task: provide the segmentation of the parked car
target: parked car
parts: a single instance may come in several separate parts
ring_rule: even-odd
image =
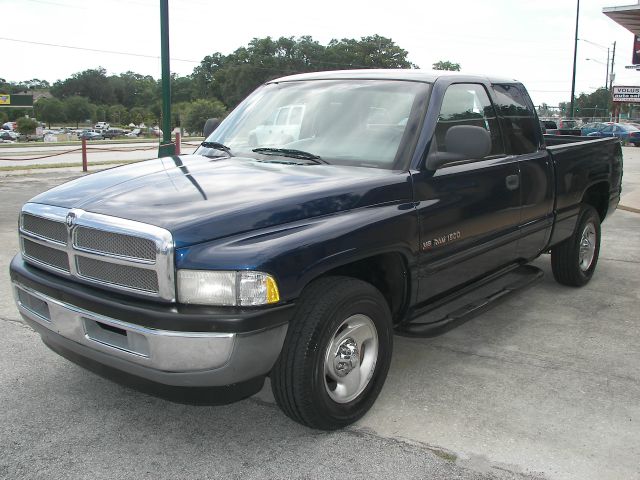
[[[591,137],[617,137],[621,142],[626,144],[629,143],[635,146],[640,145],[640,129],[628,124],[613,123],[615,124],[608,125],[601,130],[587,134]]]
[[[18,141],[24,142],[37,141],[42,141],[44,137],[44,134],[32,133],[34,134],[25,134],[19,133],[18,136]]]
[[[124,131],[121,129],[115,128],[111,129],[111,128],[102,132],[102,135],[104,139],[110,139],[117,138],[123,136],[124,136]]]
[[[97,132],[91,131],[84,131],[78,135],[79,140],[80,139],[93,140],[100,140],[104,139],[104,138],[103,134]]]
[[[593,122],[585,124],[581,127],[581,135],[586,136],[594,132],[600,131],[607,126],[613,124],[613,122]]]
[[[552,273],[559,283],[576,287],[587,285],[596,271],[601,242],[601,222],[615,211],[621,195],[622,149],[617,139],[543,137],[533,104],[524,86],[513,79],[413,70],[313,72],[272,80],[237,106],[191,155],[145,161],[82,177],[38,195],[22,207],[19,229],[21,251],[11,261],[10,276],[20,314],[52,350],[92,370],[174,400],[218,402],[244,398],[260,390],[268,376],[276,402],[289,417],[312,428],[337,429],[357,421],[369,410],[383,387],[391,361],[394,333],[421,338],[441,333],[473,317],[509,294],[541,279],[543,271],[527,263],[549,251]],[[249,133],[278,107],[304,104],[306,109],[298,141],[258,148],[249,144]],[[513,313],[513,322],[526,321],[526,296]],[[72,381],[70,368],[56,376],[56,382]],[[386,113],[369,122],[371,109]]]
[[[130,137],[137,137],[141,134],[142,130],[139,128],[135,128],[130,132],[126,133],[125,136]]]
[[[19,137],[19,134],[13,131],[7,130],[0,130],[0,139],[8,141],[17,141]]]
[[[106,130],[110,128],[110,124],[106,122],[98,122],[94,127],[95,130]]]

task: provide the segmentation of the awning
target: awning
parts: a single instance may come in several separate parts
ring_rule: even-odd
[[[630,6],[608,7],[603,8],[603,13],[617,23],[631,32],[635,35],[640,35],[640,4],[635,4]]]

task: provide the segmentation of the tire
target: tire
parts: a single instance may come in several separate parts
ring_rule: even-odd
[[[572,236],[551,249],[551,264],[554,277],[557,282],[564,285],[579,287],[589,283],[594,273],[597,265],[601,240],[601,228],[599,215],[592,206],[583,204],[579,213],[576,227]],[[585,241],[584,247],[581,251],[582,241]]]
[[[393,336],[391,316],[388,305],[381,293],[370,284],[354,278],[333,276],[322,278],[313,282],[302,292],[294,318],[290,324],[282,351],[271,373],[271,384],[276,401],[285,414],[297,422],[316,429],[332,430],[344,427],[356,421],[364,415],[374,403],[384,384],[391,360]]]

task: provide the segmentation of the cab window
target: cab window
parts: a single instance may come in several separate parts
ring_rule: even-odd
[[[539,144],[538,132],[539,128],[536,115],[532,104],[521,88],[515,84],[496,84],[492,86],[496,97],[496,103],[508,152],[512,154],[523,154],[532,153],[538,150]]]
[[[483,86],[478,84],[453,84],[446,90],[436,126],[435,136],[436,152],[446,152],[445,138],[448,130],[453,126],[464,125],[477,126],[485,129],[490,133],[492,145],[489,156],[504,154],[504,148],[495,111]]]

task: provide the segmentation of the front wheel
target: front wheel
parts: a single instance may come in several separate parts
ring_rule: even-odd
[[[391,317],[388,305],[381,293],[372,285],[357,279],[345,277],[325,277],[314,282],[306,288],[300,298],[297,311],[290,325],[282,352],[271,373],[271,383],[275,399],[284,413],[297,422],[318,429],[331,430],[347,426],[362,417],[374,403],[384,384],[391,360],[393,335]]]
[[[601,228],[599,215],[591,205],[582,205],[575,230],[572,236],[551,250],[551,262],[553,275],[557,282],[569,286],[582,286],[589,282],[595,271],[598,259],[601,240]]]

